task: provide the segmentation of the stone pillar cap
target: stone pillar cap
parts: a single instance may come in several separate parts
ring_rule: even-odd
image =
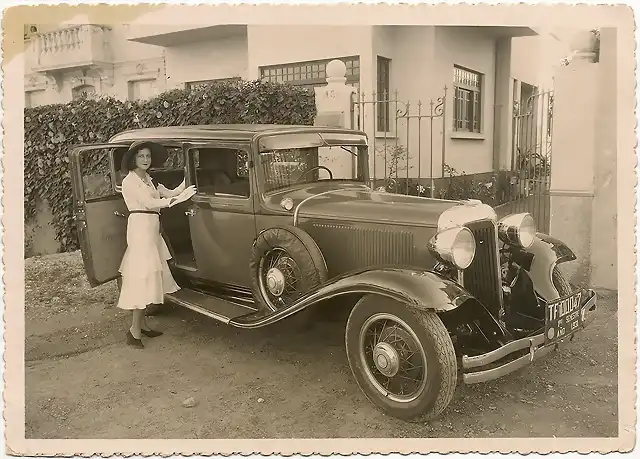
[[[326,79],[328,83],[346,83],[346,66],[343,61],[338,59],[334,59],[326,65]]]

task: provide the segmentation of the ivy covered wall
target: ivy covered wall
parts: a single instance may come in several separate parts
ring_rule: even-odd
[[[231,81],[212,86],[203,86],[188,90],[184,89],[170,90],[150,100],[130,102],[107,98],[94,100],[83,98],[64,104],[48,105],[24,109],[24,200],[25,222],[25,250],[27,257],[33,244],[32,238],[45,234],[38,212],[49,214],[44,220],[52,227],[58,251],[69,251],[78,249],[72,218],[72,195],[68,154],[70,147],[78,144],[106,142],[112,136],[127,129],[181,125],[251,123],[312,125],[316,115],[315,93],[304,88],[262,81]],[[99,162],[91,165],[99,172]]]

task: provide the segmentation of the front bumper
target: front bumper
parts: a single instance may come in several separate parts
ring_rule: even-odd
[[[490,352],[470,357],[466,355],[462,357],[463,375],[464,384],[473,384],[497,379],[528,365],[545,356],[557,348],[558,344],[568,339],[572,340],[575,334],[581,327],[564,336],[559,342],[545,345],[545,337],[544,333],[516,340]],[[582,329],[590,324],[595,317],[597,297],[593,290],[585,290],[587,298],[581,306],[585,311],[585,319],[582,325]],[[501,365],[488,369],[481,369],[474,371],[465,371],[469,369],[485,367],[516,352],[524,350],[529,349],[528,354],[521,356]]]

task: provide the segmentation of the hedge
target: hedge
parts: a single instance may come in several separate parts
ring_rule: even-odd
[[[260,81],[228,81],[217,85],[171,90],[147,101],[125,102],[109,97],[97,99],[82,98],[65,104],[48,105],[24,109],[24,185],[25,220],[29,223],[35,216],[37,200],[45,201],[51,209],[56,237],[62,251],[76,250],[79,246],[72,218],[72,197],[68,153],[70,147],[76,144],[106,142],[112,136],[126,129],[180,125],[246,123],[312,125],[316,115],[315,94],[308,89],[282,84]],[[87,172],[96,174],[101,172],[98,161],[92,161]]]

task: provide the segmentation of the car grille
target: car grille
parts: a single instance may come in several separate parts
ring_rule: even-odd
[[[474,235],[476,242],[476,253],[472,264],[464,271],[463,280],[465,288],[479,300],[488,309],[496,315],[499,311],[501,303],[501,285],[499,259],[497,253],[496,228],[493,222],[489,220],[485,221],[473,222],[465,225]]]

